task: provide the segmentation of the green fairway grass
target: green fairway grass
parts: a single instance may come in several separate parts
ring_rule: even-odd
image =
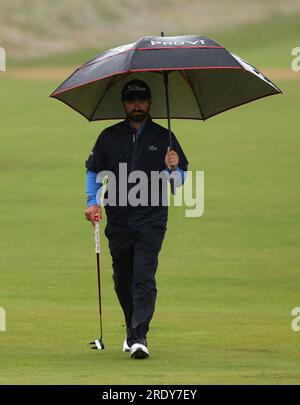
[[[198,218],[184,218],[184,208],[170,208],[167,235],[160,256],[157,305],[149,336],[150,360],[133,362],[121,349],[125,333],[123,318],[113,288],[111,262],[102,226],[102,263],[104,339],[106,347],[103,352],[89,350],[88,341],[98,337],[97,293],[93,230],[82,214],[85,208],[85,161],[100,130],[110,123],[89,123],[78,114],[57,101],[48,98],[48,94],[57,86],[57,82],[8,80],[1,74],[1,203],[0,307],[5,308],[7,316],[7,332],[0,332],[1,369],[0,384],[298,384],[300,380],[299,346],[300,334],[291,331],[292,309],[300,305],[299,284],[300,249],[299,130],[296,124],[298,118],[300,81],[279,83],[285,94],[259,100],[206,121],[172,121],[173,128],[190,162],[190,169],[205,171],[205,214]]]

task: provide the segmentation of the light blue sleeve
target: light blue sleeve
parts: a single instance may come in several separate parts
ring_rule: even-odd
[[[176,188],[182,186],[184,182],[186,177],[186,171],[185,171],[178,166],[175,170],[175,172],[181,176],[177,176],[175,184],[176,186]],[[169,174],[169,175],[173,172],[166,167],[165,172]],[[169,181],[169,178],[168,179]]]
[[[97,177],[97,173],[89,170],[87,170],[86,173],[86,184],[87,202],[87,206],[89,207],[93,205],[100,205],[100,201],[97,202],[97,196],[98,190],[100,195],[100,190],[102,186],[102,183],[96,181]]]

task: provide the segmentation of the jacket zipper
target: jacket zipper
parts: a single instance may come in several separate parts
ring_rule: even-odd
[[[131,172],[133,171],[135,164],[136,151],[137,145],[137,139],[138,139],[135,133],[133,133],[133,139],[134,149],[132,163],[131,168]]]
[[[130,172],[132,172],[134,168],[135,164],[136,149],[137,145],[137,137],[135,133],[133,133],[132,143],[134,144],[134,148],[132,161],[131,170]],[[128,224],[130,227],[131,223],[131,218],[130,214],[131,208],[129,204],[128,209],[129,209]]]

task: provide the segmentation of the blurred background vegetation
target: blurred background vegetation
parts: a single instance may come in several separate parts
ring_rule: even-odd
[[[77,65],[97,52],[126,43],[133,42],[141,36],[158,35],[163,31],[168,35],[198,34],[210,36],[233,52],[241,52],[244,59],[256,57],[252,62],[263,66],[285,67],[290,61],[290,51],[300,33],[300,0],[226,0],[220,1],[198,0],[166,0],[162,2],[157,0],[79,0],[1,0],[0,9],[0,45],[6,49],[8,66],[14,67],[30,65]]]

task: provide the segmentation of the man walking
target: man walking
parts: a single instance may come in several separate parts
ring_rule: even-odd
[[[130,358],[145,358],[149,356],[149,350],[147,346],[147,334],[154,311],[157,292],[156,288],[155,275],[158,264],[158,257],[165,235],[168,216],[168,206],[164,203],[165,187],[160,182],[157,203],[153,204],[149,194],[153,195],[153,186],[150,175],[155,171],[167,174],[175,171],[177,178],[175,182],[175,188],[183,183],[188,162],[175,136],[172,133],[172,141],[173,151],[169,147],[169,135],[168,130],[153,122],[150,115],[151,101],[151,92],[149,87],[144,81],[135,79],[125,84],[121,94],[121,99],[126,116],[125,120],[106,129],[100,134],[86,163],[87,195],[87,201],[88,207],[85,212],[86,218],[93,223],[96,213],[102,218],[100,202],[97,198],[102,183],[97,182],[97,173],[105,171],[114,174],[115,182],[111,182],[108,174],[108,189],[113,185],[115,189],[116,205],[109,200],[105,205],[107,224],[105,230],[105,234],[109,241],[109,247],[112,259],[114,287],[125,317],[127,335],[123,345],[123,351],[130,351]],[[130,191],[134,191],[134,184],[128,181],[128,176],[137,170],[146,174],[148,180],[142,191],[149,191],[147,202],[142,204],[130,203]],[[124,199],[120,190],[126,189],[126,205]],[[124,174],[125,163],[128,171]],[[127,189],[123,183],[125,178]]]

